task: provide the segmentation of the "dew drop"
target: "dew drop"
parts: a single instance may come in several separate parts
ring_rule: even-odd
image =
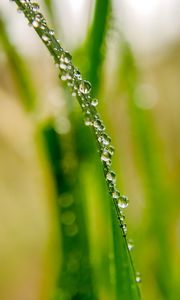
[[[129,201],[127,196],[122,195],[122,196],[119,197],[118,202],[118,206],[121,208],[127,208],[128,207],[128,203]]]
[[[110,145],[108,148],[109,152],[111,155],[111,157],[114,153],[114,147]]]
[[[39,27],[39,23],[38,22],[35,18],[32,22],[32,26],[35,28],[38,28]]]
[[[106,176],[106,179],[111,182],[114,183],[115,183],[116,180],[116,176],[114,172],[113,171],[109,171]]]
[[[103,143],[104,146],[110,145],[109,144],[111,141],[111,139],[106,133],[102,133],[98,138],[98,141]]]
[[[79,86],[79,92],[83,94],[89,94],[91,90],[91,85],[89,81],[84,80],[82,81],[81,82]]]
[[[54,36],[54,30],[49,30],[49,34],[52,36]]]
[[[78,227],[74,222],[73,224],[66,226],[65,231],[67,235],[71,237],[75,236],[78,232],[79,231]]]
[[[92,98],[91,105],[95,107],[96,106],[98,105],[98,99],[94,98],[93,100]]]
[[[124,235],[128,234],[127,233],[127,227],[126,223],[123,223],[122,226],[121,225]]]
[[[71,61],[72,57],[70,53],[66,51],[64,51],[61,55],[60,59],[61,59],[62,62],[69,63]]]
[[[120,192],[117,190],[115,190],[112,194],[113,199],[118,200],[120,197]]]
[[[85,125],[87,126],[91,126],[92,125],[92,121],[88,118],[86,118],[85,121]]]
[[[95,120],[93,124],[95,128],[99,131],[101,131],[105,130],[105,128],[102,122],[100,122],[102,121],[98,119],[96,120]]]
[[[48,42],[49,41],[49,37],[45,34],[43,34],[42,37],[43,41]]]
[[[128,248],[130,252],[134,247],[134,244],[132,240],[130,238],[128,241]]]
[[[109,162],[110,163],[111,156],[110,155],[108,151],[103,151],[101,155],[101,160],[105,162]]]
[[[142,281],[141,276],[141,275],[138,271],[136,274],[136,282],[139,283]]]
[[[63,213],[61,217],[61,219],[62,223],[66,225],[70,225],[73,224],[76,218],[75,214],[71,211],[67,211]]]
[[[38,3],[32,3],[31,6],[32,6],[32,10],[35,12],[37,12],[39,9],[40,8]]]
[[[66,70],[67,68],[67,64],[63,63],[59,63],[61,64],[59,66],[61,70]]]

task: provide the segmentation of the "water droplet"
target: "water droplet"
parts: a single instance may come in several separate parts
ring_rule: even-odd
[[[42,37],[43,41],[48,42],[49,41],[49,37],[45,34],[43,34]]]
[[[119,211],[120,219],[123,223],[125,219],[125,215],[123,211]]]
[[[92,98],[91,105],[95,107],[96,106],[98,105],[98,99],[94,98],[93,100]]]
[[[98,141],[103,143],[104,146],[110,145],[108,144],[111,142],[111,138],[105,133],[100,133],[102,134],[98,137]]]
[[[35,18],[38,22],[42,22],[44,19],[43,15],[41,13],[37,13],[35,17]]]
[[[83,94],[89,94],[91,90],[91,86],[90,82],[89,82],[85,80],[84,80],[80,82],[79,88],[79,92]]]
[[[118,200],[118,206],[121,208],[127,208],[128,204],[129,201],[127,196],[122,195],[122,197],[121,195],[119,199]]]
[[[103,151],[101,155],[101,159],[102,161],[110,163],[111,156],[110,155],[108,151]]]
[[[35,18],[32,22],[32,26],[35,28],[39,27],[39,24],[37,20]]]
[[[114,147],[110,145],[108,148],[109,152],[111,155],[111,157],[114,153]]]
[[[38,11],[40,7],[38,3],[32,3],[31,6],[33,11],[36,12]]]
[[[72,205],[73,201],[74,201],[72,195],[68,193],[64,193],[60,195],[59,202],[61,206],[66,208]]]
[[[101,131],[105,130],[105,128],[102,122],[100,122],[102,121],[98,119],[96,120],[95,120],[93,124],[95,128],[99,131]]]
[[[116,176],[114,172],[113,171],[109,171],[106,176],[106,179],[111,182],[114,183],[115,183],[116,180]]]
[[[77,224],[74,224],[73,222],[73,224],[66,226],[65,231],[68,236],[75,236],[78,232],[79,229],[78,228]]]
[[[67,211],[63,213],[61,217],[61,219],[62,223],[66,225],[70,225],[73,224],[76,218],[75,214],[71,211]]]
[[[121,226],[122,229],[125,236],[126,236],[127,232],[127,227],[126,223],[123,223]]]
[[[63,63],[59,63],[61,64],[59,66],[61,70],[66,70],[67,68],[67,64]]]
[[[117,190],[115,190],[112,194],[113,199],[118,200],[120,197],[120,192]]]
[[[61,61],[66,63],[70,63],[70,62],[72,58],[71,54],[69,52],[65,51],[61,54],[60,60],[61,58]]]
[[[136,282],[139,283],[142,281],[141,276],[141,275],[138,271],[136,274]]]
[[[85,125],[87,126],[91,126],[92,124],[92,123],[91,119],[87,118],[85,120]]]
[[[49,30],[49,34],[52,36],[54,36],[54,30]]]
[[[130,238],[128,241],[128,248],[130,252],[134,247],[134,244],[132,240]]]

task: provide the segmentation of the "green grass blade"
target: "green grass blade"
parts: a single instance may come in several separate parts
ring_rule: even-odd
[[[36,100],[36,92],[33,85],[31,78],[30,78],[26,63],[25,62],[14,45],[12,43],[9,37],[5,28],[5,24],[3,19],[0,16],[0,38],[1,44],[8,58],[9,66],[10,64],[12,74],[20,95],[20,99],[23,103],[23,105],[27,111],[31,111],[35,108]]]
[[[44,147],[47,151],[47,156],[49,160],[56,185],[58,203],[57,204],[57,208],[59,212],[60,228],[60,232],[62,247],[62,251],[63,261],[57,284],[57,290],[54,299],[67,299],[66,297],[73,299],[84,299],[91,300],[96,299],[93,283],[93,279],[92,268],[90,263],[87,230],[85,219],[86,214],[83,207],[84,197],[83,191],[79,187],[78,178],[74,175],[79,173],[77,169],[71,169],[69,174],[64,169],[63,163],[66,158],[66,153],[70,152],[71,145],[68,145],[67,141],[67,137],[60,137],[55,131],[51,124],[48,124],[41,129],[41,135],[43,136],[45,147]],[[72,220],[68,219],[68,213]],[[74,174],[73,179],[72,178],[72,174]]]
[[[55,62],[59,66],[61,79],[63,80],[64,68],[67,69],[66,64],[73,72],[73,83],[71,82],[72,78],[68,79],[67,83],[71,84],[73,92],[76,92],[77,98],[85,115],[86,124],[92,125],[92,131],[94,132],[99,150],[106,180],[107,187],[111,196],[112,196],[112,201],[114,205],[116,220],[120,227],[119,233],[125,240],[125,231],[123,228],[123,223],[120,218],[121,211],[119,208],[118,201],[122,201],[120,195],[118,200],[115,200],[118,194],[114,183],[111,182],[107,177],[112,170],[110,166],[110,160],[109,156],[112,155],[108,152],[107,154],[107,145],[105,146],[104,139],[107,144],[107,142],[108,136],[105,135],[104,126],[102,122],[96,109],[92,103],[92,98],[89,93],[90,89],[90,84],[84,80],[78,78],[81,76],[77,70],[71,62],[71,56],[66,52],[64,52],[56,38],[51,34],[49,29],[43,16],[41,17],[41,21],[37,21],[37,14],[39,19],[39,13],[35,12],[38,10],[36,5],[34,10],[34,3],[28,2],[23,3],[19,0],[15,0],[20,9],[24,12],[25,16],[28,18],[29,22],[33,24],[37,33],[44,43],[53,57]],[[131,279],[124,284],[128,285],[128,289],[131,289]],[[134,275],[134,285],[137,287]],[[130,260],[125,263],[127,264],[131,264]],[[112,176],[115,177],[115,174],[111,172]],[[65,61],[62,64],[62,58]],[[102,136],[102,130],[103,132],[103,139]],[[79,298],[78,294],[76,298]],[[110,151],[109,147],[108,151]],[[136,300],[138,296],[135,298]]]
[[[87,77],[92,84],[94,94],[97,94],[98,89],[100,82],[102,68],[103,58],[105,54],[105,41],[106,39],[109,20],[109,17],[111,9],[111,1],[109,0],[97,0],[96,3],[95,8],[95,12],[93,21],[92,25],[87,42],[87,47],[86,45],[87,52],[86,56],[88,60],[89,64],[89,68],[87,72]]]
[[[164,228],[168,228],[168,222],[167,214],[169,213],[170,209],[169,201],[170,193],[167,182],[166,173],[167,167],[165,162],[162,158],[162,148],[157,131],[155,130],[153,118],[150,111],[143,110],[137,107],[136,102],[136,95],[135,91],[138,86],[138,74],[133,55],[129,46],[126,42],[124,42],[121,56],[122,63],[120,67],[121,88],[127,93],[128,106],[130,114],[132,126],[135,133],[135,138],[134,143],[138,149],[138,152],[140,156],[138,160],[142,168],[143,179],[145,187],[151,219],[151,222],[149,226],[149,232],[150,236],[156,237],[156,241],[159,249],[163,249],[163,256],[160,251],[156,261],[156,267],[153,271],[161,293],[164,300],[165,299],[170,299],[171,289],[171,269],[170,260],[169,245]]]

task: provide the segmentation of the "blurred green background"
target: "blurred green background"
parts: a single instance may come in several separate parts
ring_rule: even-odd
[[[16,12],[16,7],[5,0],[1,0],[0,7],[0,198],[0,300],[23,300],[56,299],[60,300],[93,299],[113,300],[118,299],[115,295],[115,271],[110,262],[113,258],[113,248],[109,200],[94,140],[89,129],[84,126],[80,109],[76,101],[59,83],[57,72],[48,53],[32,28],[28,27],[23,15]],[[141,273],[142,281],[140,285],[143,300],[180,300],[180,190],[179,186],[180,170],[180,100],[180,9],[178,0],[154,0],[149,3],[144,1],[106,0],[41,0],[40,5],[62,46],[73,54],[73,61],[93,86],[92,92],[99,100],[99,110],[116,149],[113,164],[121,191],[129,196],[130,202],[126,215],[128,230],[127,237],[135,242],[132,254],[135,264],[135,269]]]

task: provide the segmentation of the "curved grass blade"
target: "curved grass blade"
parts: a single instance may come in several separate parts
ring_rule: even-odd
[[[119,207],[126,206],[126,200],[124,197],[120,196],[113,181],[108,179],[111,177],[115,178],[115,174],[112,172],[111,167],[112,146],[108,144],[110,144],[110,139],[105,132],[105,128],[98,114],[93,101],[92,97],[90,95],[90,90],[91,88],[90,83],[82,79],[80,72],[75,68],[71,62],[71,57],[69,53],[64,51],[52,33],[52,31],[48,28],[45,20],[42,14],[38,12],[39,6],[35,3],[31,3],[29,0],[22,3],[21,1],[15,0],[18,6],[24,13],[28,20],[33,26],[53,57],[55,62],[60,68],[60,75],[61,79],[66,81],[70,87],[71,85],[72,93],[76,95],[82,109],[85,115],[85,119],[86,125],[91,125],[96,138],[103,165],[103,169],[106,177],[106,181],[109,192],[112,198],[117,219],[121,229],[118,234],[122,234],[124,239],[126,234],[124,229],[124,225],[121,219],[121,210]],[[129,287],[131,290],[131,283]],[[136,282],[135,284],[137,289]]]

